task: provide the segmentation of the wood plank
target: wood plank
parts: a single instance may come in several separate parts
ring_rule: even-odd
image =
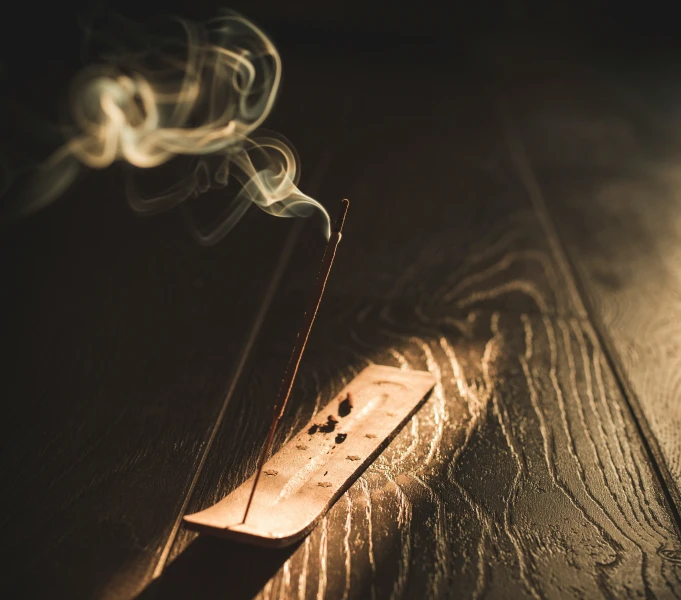
[[[165,571],[140,597],[188,597],[200,589],[205,597],[266,598],[568,597],[607,597],[681,594],[681,543],[656,475],[643,448],[636,425],[544,223],[532,207],[510,157],[491,102],[472,73],[453,64],[378,61],[368,68],[345,57],[343,64],[325,65],[330,77],[361,91],[344,144],[324,184],[323,193],[353,199],[344,239],[290,405],[276,443],[281,445],[368,363],[429,370],[437,379],[434,395],[381,456],[331,510],[320,526],[293,551],[265,552],[180,531]],[[253,472],[276,389],[305,299],[322,242],[306,230],[264,331],[267,343],[260,346],[232,403],[188,510],[201,510],[225,496]]]
[[[198,539],[169,566],[157,589],[160,597],[185,597],[198,586],[208,596],[251,597],[262,589],[262,597],[401,597],[442,597],[448,594],[526,597],[565,596],[617,596],[626,588],[642,593],[678,594],[680,572],[678,539],[662,506],[656,483],[641,451],[635,428],[619,403],[618,389],[587,331],[579,321],[539,315],[506,315],[489,312],[479,315],[473,332],[463,335],[456,325],[443,326],[441,315],[415,318],[409,326],[401,313],[399,322],[374,316],[352,324],[353,337],[362,341],[364,357],[397,365],[402,357],[407,368],[429,368],[439,371],[439,386],[433,399],[374,466],[331,511],[325,521],[291,554],[258,554],[239,546]],[[346,317],[335,325],[338,336],[348,322]],[[337,361],[351,362],[348,351]],[[275,575],[269,570],[279,560]]]
[[[252,211],[231,235],[214,248],[202,248],[190,238],[181,212],[145,219],[133,215],[126,202],[119,170],[91,174],[70,194],[34,218],[2,231],[3,347],[6,351],[0,395],[5,399],[1,483],[3,507],[0,529],[3,540],[3,597],[54,597],[133,596],[163,558],[165,543],[179,519],[225,401],[275,272],[286,264],[286,242],[292,239],[292,222]],[[299,151],[307,157],[303,183],[308,185],[328,161],[323,112],[314,114],[299,103],[297,94],[284,94],[272,124],[299,131]],[[328,109],[342,113],[343,94]],[[295,82],[295,72],[289,71],[289,82]]]
[[[653,61],[655,54],[641,64],[591,60],[600,66],[594,72],[584,63],[576,63],[569,73],[555,68],[552,84],[528,85],[515,99],[518,126],[548,207],[560,229],[583,285],[596,319],[614,355],[620,375],[630,393],[678,512],[681,507],[681,405],[678,401],[681,366],[679,318],[681,290],[678,261],[681,244],[681,206],[678,201],[679,144],[675,133],[667,127],[678,121],[679,90],[665,61]],[[641,70],[647,63],[655,66],[643,76]]]

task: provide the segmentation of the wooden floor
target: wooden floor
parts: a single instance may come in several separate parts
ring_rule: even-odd
[[[253,472],[279,382],[324,244],[318,221],[294,222],[252,212],[227,239],[209,250],[193,243],[180,212],[142,220],[126,207],[119,171],[94,173],[53,207],[2,233],[5,373],[1,390],[6,402],[1,472],[2,597],[117,598],[569,598],[681,597],[681,433],[679,309],[681,240],[681,111],[681,89],[663,69],[638,79],[603,55],[600,62],[557,48],[531,60],[520,47],[483,44],[458,51],[399,46],[322,54],[299,48],[284,51],[285,87],[270,126],[294,141],[304,165],[303,186],[332,209],[343,196],[353,201],[336,264],[276,445],[289,438],[352,377],[369,363],[430,370],[438,380],[433,395],[400,434],[303,542],[288,550],[264,551],[197,536],[183,527],[181,517],[220,500]]]

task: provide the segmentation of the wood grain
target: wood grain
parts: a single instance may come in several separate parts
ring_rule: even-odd
[[[667,59],[658,62],[653,54],[644,64],[609,60],[594,61],[599,67],[595,72],[578,62],[569,74],[557,71],[552,84],[530,85],[516,97],[515,106],[519,129],[550,212],[554,215],[582,281],[596,320],[613,352],[621,376],[633,400],[678,510],[681,506],[681,408],[678,398],[681,388],[681,331],[679,327],[681,284],[678,265],[681,242],[681,210],[678,199],[679,141],[672,125],[678,122],[679,93]],[[645,65],[653,65],[642,75]]]
[[[180,529],[164,573],[140,597],[186,597],[200,589],[204,597],[259,598],[588,597],[681,596],[681,544],[665,497],[639,437],[638,430],[592,326],[585,317],[569,273],[549,231],[527,196],[481,83],[465,69],[439,78],[440,64],[413,67],[382,62],[382,70],[339,72],[337,78],[362,90],[349,130],[322,190],[353,198],[353,212],[294,394],[275,444],[282,445],[355,374],[368,364],[385,364],[407,369],[427,369],[438,379],[432,398],[306,540],[290,552],[266,553],[205,539]],[[313,269],[309,258],[324,245],[306,231],[291,264],[298,269],[289,275],[264,328],[264,339],[239,386],[189,506],[192,511],[210,506],[252,474],[267,424],[268,406],[276,394],[277,374],[282,370]],[[404,87],[404,81],[429,81],[427,95],[422,86]]]

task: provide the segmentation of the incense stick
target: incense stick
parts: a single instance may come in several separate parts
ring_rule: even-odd
[[[313,289],[311,300],[296,338],[295,344],[286,370],[280,386],[274,409],[273,420],[260,456],[257,470],[242,522],[245,523],[250,509],[257,485],[271,448],[276,428],[285,410],[302,357],[319,307],[334,260],[337,248],[342,236],[342,230],[349,205],[349,201],[345,198],[341,203],[341,209],[333,225],[332,230]]]

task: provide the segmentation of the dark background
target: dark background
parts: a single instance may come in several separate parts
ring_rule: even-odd
[[[380,2],[317,2],[309,0],[288,3],[269,0],[223,4],[214,0],[170,0],[162,3],[157,0],[69,0],[37,6],[30,2],[15,3],[2,19],[0,41],[0,149],[11,171],[41,160],[62,142],[60,128],[69,123],[67,98],[70,80],[88,62],[83,53],[84,26],[98,15],[115,13],[143,23],[164,14],[199,20],[209,18],[224,6],[242,13],[264,28],[281,51],[286,65],[287,51],[312,56],[317,51],[365,56],[367,61],[399,49],[403,58],[412,50],[416,60],[455,64],[459,53],[482,40],[521,41],[534,59],[542,56],[545,44],[559,38],[568,61],[571,55],[606,57],[624,68],[647,61],[653,69],[656,63],[676,64],[680,38],[672,2],[621,3],[607,0],[597,1],[550,2],[523,0],[492,0],[480,3],[443,3],[430,0],[393,6]]]
[[[445,3],[429,1],[393,6],[379,2],[316,2],[309,0],[288,3],[272,1],[218,3],[213,0],[159,2],[155,0],[136,2],[128,0],[103,1],[68,0],[36,6],[29,2],[15,3],[2,20],[2,59],[11,82],[14,77],[31,78],[60,65],[77,63],[81,37],[77,21],[102,10],[113,10],[132,18],[144,19],[160,12],[198,19],[212,16],[221,5],[243,13],[267,29],[279,43],[302,43],[309,42],[348,45],[368,39],[394,36],[432,39],[449,44],[458,38],[494,33],[504,34],[509,32],[550,35],[557,33],[593,43],[617,43],[631,50],[645,50],[652,45],[669,44],[679,38],[672,2],[623,3],[611,1],[587,2],[551,2],[516,0],[492,0],[480,3]]]

